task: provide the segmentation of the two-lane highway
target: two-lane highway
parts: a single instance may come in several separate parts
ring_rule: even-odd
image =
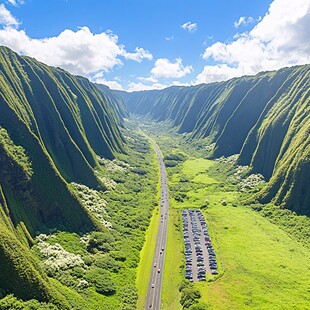
[[[160,171],[160,188],[161,192],[160,199],[160,218],[157,237],[152,269],[150,279],[148,286],[148,291],[145,305],[145,309],[153,309],[158,310],[160,309],[162,284],[163,275],[165,259],[166,247],[168,224],[168,216],[169,200],[167,180],[165,165],[159,148],[157,144],[148,136],[143,132],[141,131],[144,136],[149,140],[154,147],[158,158],[159,167]]]

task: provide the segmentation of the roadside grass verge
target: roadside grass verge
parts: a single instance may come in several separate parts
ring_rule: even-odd
[[[183,308],[179,302],[180,298],[180,293],[178,289],[178,285],[182,280],[182,275],[180,271],[180,266],[184,265],[182,250],[182,236],[180,224],[180,218],[178,212],[178,210],[170,208],[169,212],[168,233],[167,244],[166,249],[165,264],[163,280],[162,294],[161,309],[166,310],[180,310]]]
[[[144,309],[145,302],[147,294],[148,286],[152,267],[157,235],[158,231],[158,226],[160,217],[159,214],[159,208],[154,209],[150,224],[146,232],[145,238],[145,242],[141,251],[140,252],[140,260],[139,264],[137,268],[137,273],[136,284],[138,291],[138,296],[137,309]]]

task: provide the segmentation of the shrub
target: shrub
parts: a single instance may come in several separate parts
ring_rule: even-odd
[[[181,294],[181,298],[180,302],[183,307],[183,309],[186,309],[195,304],[198,303],[198,300],[201,296],[200,292],[197,288],[191,287],[186,287],[182,289]]]
[[[198,304],[195,304],[189,307],[189,310],[207,310],[209,308],[206,304],[200,303],[196,303]]]
[[[126,254],[124,252],[120,251],[112,251],[110,254],[110,256],[116,260],[117,261],[125,262],[127,257],[126,258]]]
[[[116,293],[116,288],[114,283],[109,272],[100,268],[94,268],[89,271],[86,275],[86,280],[87,280],[95,286],[96,292],[107,296],[112,295]]]
[[[209,200],[206,199],[201,207],[201,208],[206,209],[210,204]]]
[[[96,260],[94,264],[96,266],[103,269],[109,270],[115,273],[116,273],[119,271],[120,267],[116,260],[109,256],[104,256],[106,257],[101,257]]]
[[[192,285],[189,281],[186,280],[183,280],[179,286],[179,292],[182,292],[182,290],[189,287],[193,287],[193,283]]]
[[[132,286],[128,286],[123,290],[121,294],[121,298],[123,302],[123,305],[122,310],[135,310],[136,308],[137,301],[138,297],[138,292],[136,287]]]
[[[34,299],[25,302],[16,298],[15,296],[10,294],[5,297],[6,298],[0,299],[0,309],[3,310],[38,310],[36,309],[45,310],[55,310],[60,309],[53,304],[49,303],[40,302]]]
[[[37,247],[41,254],[46,259],[43,263],[49,275],[55,275],[55,273],[61,270],[66,270],[72,268],[76,266],[84,266],[84,262],[79,254],[78,255],[65,251],[60,244],[56,243],[57,244],[52,245],[44,241],[43,240],[42,235],[37,237],[38,242]]]
[[[85,269],[84,269],[80,267],[74,267],[71,272],[72,275],[78,278],[82,278],[85,274]]]
[[[96,249],[105,253],[109,252],[112,248],[112,245],[111,245],[114,241],[115,240],[111,233],[109,232],[92,232],[90,235],[89,241],[88,243],[87,250],[91,252],[95,252],[94,249]]]

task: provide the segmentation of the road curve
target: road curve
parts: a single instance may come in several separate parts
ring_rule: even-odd
[[[166,171],[163,159],[159,148],[157,144],[147,135],[140,129],[142,134],[148,139],[153,146],[157,154],[160,172],[160,188],[161,192],[160,197],[160,219],[158,229],[156,244],[153,261],[153,266],[151,272],[150,280],[148,286],[147,299],[146,297],[145,309],[160,310],[161,299],[162,283],[164,267],[165,259],[167,237],[168,223],[168,216],[169,200],[167,180]]]

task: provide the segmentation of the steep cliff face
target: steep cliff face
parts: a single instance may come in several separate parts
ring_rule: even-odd
[[[122,119],[127,117],[130,115],[129,114],[128,110],[124,104],[122,97],[119,95],[117,91],[111,90],[108,86],[101,84],[97,84],[96,82],[96,87],[100,90],[106,102],[108,102],[110,107],[113,109],[114,113],[118,118],[119,122],[119,125],[122,126]]]
[[[114,157],[113,152],[123,150],[123,142],[117,122],[118,116],[114,112],[111,104],[97,87],[86,79],[81,77],[75,77],[60,69],[52,68],[27,57],[21,57],[3,46],[0,50],[0,67],[1,73],[0,80],[0,108],[1,114],[0,125],[10,131],[11,118],[17,118],[25,124],[27,128],[40,142],[50,156],[63,177],[68,181],[80,182],[92,186],[96,186],[97,180],[91,168],[96,166],[96,155],[110,159]]]
[[[85,78],[73,76],[60,69],[50,67],[28,57],[21,57],[7,48],[0,46],[0,261],[0,291],[12,292],[17,296],[25,299],[34,298],[47,301],[52,300],[62,308],[70,308],[65,300],[41,270],[30,252],[28,245],[32,243],[32,237],[39,232],[47,232],[51,229],[79,232],[85,232],[101,228],[96,219],[81,205],[79,200],[70,190],[68,182],[82,183],[91,187],[103,187],[94,171],[99,167],[97,156],[113,159],[115,153],[124,151],[124,142],[120,129],[122,121],[119,99],[109,90],[101,91]]]
[[[120,93],[130,113],[149,114],[157,121],[169,119],[178,129],[179,133],[189,133],[189,139],[202,138],[207,138],[206,141],[216,143],[212,157],[228,156],[233,154],[240,153],[238,163],[244,165],[251,165],[253,171],[261,173],[270,181],[258,196],[261,201],[269,201],[274,198],[275,203],[303,214],[310,214],[310,188],[305,181],[310,172],[309,151],[309,130],[310,126],[309,111],[310,65],[304,65],[271,72],[262,72],[255,76],[247,76],[223,82],[189,87],[172,87],[162,90],[127,93]]]

